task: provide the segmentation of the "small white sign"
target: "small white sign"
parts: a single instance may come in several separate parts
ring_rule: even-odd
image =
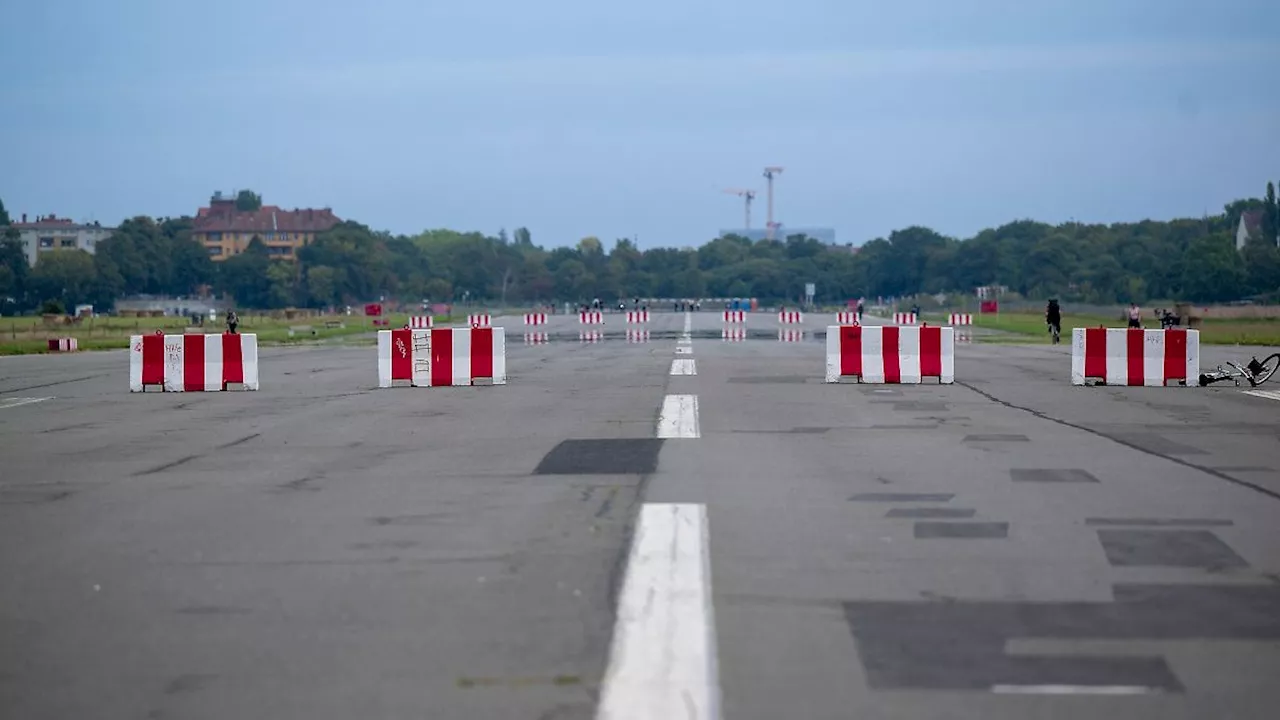
[[[806,296],[811,297],[815,296],[816,287],[815,283],[806,283],[805,288],[805,292]]]

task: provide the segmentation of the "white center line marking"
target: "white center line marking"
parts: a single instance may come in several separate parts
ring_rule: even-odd
[[[1140,686],[1102,685],[1097,686],[1079,685],[994,685],[991,690],[995,693],[1006,694],[1038,694],[1061,695],[1124,695],[1157,694],[1161,692],[1159,688]]]
[[[644,504],[640,512],[619,599],[608,668],[601,688],[596,720],[667,720],[677,718],[716,720],[720,717],[720,692],[717,667],[714,614],[711,599],[711,585],[706,506],[699,504]]]
[[[1244,393],[1250,395],[1258,397],[1280,401],[1280,391],[1266,390],[1245,390]]]
[[[656,434],[657,438],[700,438],[698,415],[698,401],[696,395],[665,395],[657,424]]]
[[[0,399],[0,409],[6,409],[31,404],[37,403],[53,399],[53,397],[40,397],[38,398],[10,398]]]
[[[672,361],[670,375],[697,375],[696,368],[696,364],[694,358],[677,358]]]
[[[692,314],[686,311],[684,319],[684,325],[683,332],[687,334],[691,332],[692,318]]]
[[[675,350],[676,354],[693,354],[693,350],[691,346],[686,347],[684,346],[677,346]]]

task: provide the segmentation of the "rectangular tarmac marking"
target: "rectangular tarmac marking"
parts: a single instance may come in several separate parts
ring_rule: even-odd
[[[672,361],[670,375],[674,376],[681,375],[697,375],[696,368],[696,364],[694,358],[677,358]]]
[[[698,415],[698,403],[696,395],[666,395],[657,422],[657,438],[700,438]]]
[[[684,346],[678,345],[675,350],[676,354],[689,354],[689,355],[693,354],[692,346]]]
[[[1280,401],[1280,391],[1268,390],[1245,390],[1243,393],[1257,397]]]
[[[602,685],[596,716],[598,720],[667,720],[671,718],[719,719],[720,699],[705,504],[646,504],[641,507],[619,598],[608,666]]]
[[[40,397],[36,398],[10,398],[0,399],[0,409],[5,409],[23,406],[24,405],[32,404],[54,399],[53,397]]]
[[[1000,694],[1038,694],[1061,695],[1134,695],[1160,693],[1161,689],[1141,686],[1105,685],[1096,686],[1076,685],[993,685],[991,691]]]

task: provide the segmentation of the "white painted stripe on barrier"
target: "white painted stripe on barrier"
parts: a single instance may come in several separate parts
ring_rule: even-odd
[[[644,504],[638,518],[619,598],[608,666],[602,685],[596,720],[668,720],[676,718],[720,720],[720,702],[706,507],[700,504]]]
[[[700,438],[700,431],[698,417],[698,403],[696,395],[666,395],[657,421],[657,438]]]
[[[696,368],[696,364],[694,358],[677,358],[672,361],[670,375],[674,376],[681,375],[697,375]]]

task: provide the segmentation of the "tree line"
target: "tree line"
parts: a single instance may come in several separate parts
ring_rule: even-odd
[[[136,294],[190,296],[205,288],[228,295],[242,308],[331,307],[377,300],[492,303],[497,305],[642,297],[755,297],[768,302],[796,302],[807,283],[816,283],[818,301],[839,302],[852,298],[950,292],[971,293],[978,286],[1002,285],[1029,298],[1059,297],[1067,301],[1107,304],[1175,299],[1206,303],[1248,298],[1280,299],[1280,250],[1276,244],[1280,213],[1273,184],[1268,183],[1264,197],[1234,201],[1217,216],[1110,224],[1011,222],[962,240],[917,225],[902,229],[858,247],[830,246],[803,235],[757,241],[731,235],[713,239],[698,247],[639,249],[630,239],[617,239],[608,250],[596,236],[551,250],[534,244],[528,228],[491,235],[440,229],[398,236],[351,221],[342,222],[299,251],[297,263],[270,260],[265,244],[256,237],[243,253],[216,264],[191,236],[192,218],[129,218],[92,255],[78,249],[43,253],[30,269],[12,226],[0,234],[0,311],[10,314],[56,303],[66,307],[85,302],[107,309],[116,298]],[[1242,213],[1261,210],[1263,228],[1238,252],[1234,235]],[[0,203],[0,226],[9,222]]]

